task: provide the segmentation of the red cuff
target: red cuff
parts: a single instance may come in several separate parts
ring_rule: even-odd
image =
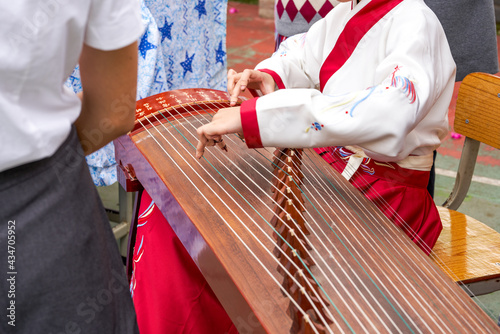
[[[256,107],[257,98],[252,98],[254,99],[247,100],[242,103],[240,107],[240,114],[242,125],[243,133],[247,147],[250,148],[261,148],[263,147],[260,135],[260,132],[257,118]]]
[[[253,89],[248,88],[248,90],[253,97],[259,97],[262,95],[258,93],[259,92]]]
[[[285,86],[280,76],[275,72],[271,70],[267,69],[260,69],[257,71],[260,71],[268,74],[271,75],[274,80],[276,84],[279,89],[285,89]]]

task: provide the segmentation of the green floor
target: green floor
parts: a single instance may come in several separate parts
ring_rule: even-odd
[[[477,164],[474,173],[475,176],[481,176],[488,179],[486,183],[472,182],[467,196],[463,203],[457,210],[479,220],[500,233],[500,186],[497,185],[500,180],[499,165],[487,165]],[[500,290],[491,294],[475,297],[476,302],[481,306],[484,311],[490,315],[493,319],[498,320],[500,313]],[[440,205],[445,201],[454,185],[455,178],[436,174],[435,197],[436,204]],[[436,162],[437,167],[447,171],[456,171],[458,167],[458,160],[454,158],[440,155],[438,155]],[[491,149],[482,145],[481,147],[480,154],[490,156],[495,161],[500,161],[500,151]]]

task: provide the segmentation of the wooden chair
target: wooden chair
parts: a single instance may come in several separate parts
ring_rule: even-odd
[[[447,274],[464,288],[469,295],[473,296],[489,293],[500,289],[500,234],[479,221],[457,211],[467,194],[473,174],[480,143],[484,143],[498,149],[500,145],[500,77],[482,73],[472,73],[464,79],[459,89],[454,124],[454,131],[465,136],[465,140],[454,187],[449,197],[442,206],[438,208],[443,224],[443,231],[434,248],[431,257]]]

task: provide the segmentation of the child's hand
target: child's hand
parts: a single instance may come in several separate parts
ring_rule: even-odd
[[[230,105],[233,106],[235,105],[241,92],[245,91],[247,87],[251,89],[256,89],[261,91],[263,95],[269,94],[275,90],[275,84],[274,80],[270,74],[263,72],[254,70],[246,69],[243,72],[239,73],[231,69],[230,69],[227,76],[228,82],[228,91],[231,96],[230,99]]]
[[[226,144],[223,142],[222,135],[242,132],[242,127],[240,113],[240,107],[228,108],[220,109],[214,116],[211,122],[198,128],[197,131],[199,138],[196,150],[196,156],[199,160],[203,156],[205,147],[218,145],[223,150],[227,151]]]

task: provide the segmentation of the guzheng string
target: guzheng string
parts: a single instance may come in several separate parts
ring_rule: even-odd
[[[329,253],[332,258],[334,258],[330,248],[325,244],[316,231],[316,229],[311,226],[308,219],[300,213],[301,218],[305,220],[306,227],[313,233],[316,238],[320,243]],[[335,274],[330,266],[328,266],[324,258],[319,258],[325,265],[332,276],[336,278],[337,282],[340,282],[336,274]],[[254,169],[259,176],[268,181],[271,187],[274,187],[275,191],[282,191],[277,187],[264,176]],[[299,227],[296,222],[293,222],[298,231],[301,233],[303,238],[310,244],[315,245],[310,243],[309,239]],[[323,275],[326,277],[330,284],[332,284],[328,277],[324,271],[321,266],[318,266]],[[349,301],[356,305],[359,310],[361,310],[354,298],[351,298]],[[246,162],[250,168],[254,168],[250,162],[246,161]],[[256,164],[260,164],[260,162],[250,157]],[[315,225],[319,227],[316,220],[311,220]],[[328,239],[333,248],[336,248],[332,241]],[[293,203],[293,207],[299,212],[300,211]],[[319,256],[319,252],[313,247],[313,248]],[[296,195],[292,193],[292,196],[297,199]],[[323,231],[319,229],[323,235],[325,235]],[[340,265],[340,269],[345,272]],[[289,227],[283,220],[282,222]],[[356,287],[358,291],[360,290]]]
[[[338,177],[338,175],[336,174],[334,174],[331,176]],[[462,302],[462,299],[461,298],[457,299],[461,302]],[[436,300],[440,301],[443,300],[440,298]],[[422,290],[422,292],[426,293],[426,290]],[[468,305],[467,304],[463,304],[467,307],[468,309]],[[395,249],[399,251],[401,250],[399,249]],[[413,266],[410,266],[410,268],[413,268]],[[308,168],[306,164],[305,166],[307,168]],[[330,189],[329,187],[325,189]],[[369,235],[373,235],[371,234],[366,234]],[[442,296],[443,299],[445,296]],[[397,276],[395,277],[399,277],[401,276]],[[384,261],[386,260],[381,259]],[[411,274],[410,277],[412,277]],[[327,202],[326,200],[325,202]],[[333,202],[332,200],[331,202]],[[341,202],[340,200],[339,202]],[[430,297],[432,297],[431,295]],[[397,267],[396,268],[397,270]]]
[[[391,318],[390,320],[390,318],[387,314],[387,316],[389,320],[390,323],[392,320]],[[196,142],[197,138],[197,137],[193,136],[193,138]],[[195,129],[197,128],[193,126],[194,131]],[[395,310],[396,312],[398,311],[396,310]],[[375,298],[374,300],[376,301]],[[172,123],[171,125],[173,125]],[[194,148],[194,145],[193,146]],[[267,224],[267,221],[266,222]],[[385,326],[385,323],[384,324]]]
[[[193,136],[195,141],[197,140],[197,137],[195,136]],[[196,130],[196,128],[197,127],[193,126],[193,129]],[[397,313],[397,311],[393,306],[394,311],[396,311]],[[374,300],[376,301],[375,297]],[[389,315],[388,318],[390,319]],[[171,125],[173,125],[172,123]],[[392,321],[391,319],[390,321]],[[172,117],[172,114],[171,115]],[[194,148],[194,145],[193,146]]]
[[[394,272],[393,269],[397,270],[399,274],[400,273],[399,268],[399,266],[389,264],[384,258],[380,258],[389,269]],[[361,235],[365,236],[365,241],[369,242],[376,245],[377,243],[373,239],[371,240],[367,240],[366,237],[370,237],[375,233],[361,233]],[[343,203],[337,198],[331,198],[331,201],[328,202],[334,202]],[[399,279],[402,277],[404,278],[406,276],[402,275],[393,275]],[[423,298],[422,302],[426,303],[427,305],[428,301],[428,300]],[[368,267],[368,263],[366,263],[366,259],[363,259],[363,260]],[[404,284],[406,282],[400,282],[404,285],[401,286],[406,286],[408,285]],[[421,301],[418,300],[417,301],[422,306]],[[421,291],[422,292],[426,293],[426,289]],[[330,189],[329,188],[329,187],[324,188],[324,190]],[[427,308],[423,308],[426,312],[427,312]],[[420,296],[420,294],[416,294],[416,296]],[[399,260],[395,259],[396,263],[397,262]],[[401,248],[397,250],[401,251]],[[370,253],[366,253],[369,255],[370,257]],[[377,278],[379,277],[375,276],[373,277]],[[369,232],[374,232],[372,231],[366,231]],[[411,274],[410,277],[412,277]],[[443,325],[445,325],[444,322]],[[327,202],[329,201],[324,201]],[[428,299],[431,300],[433,299]]]
[[[333,175],[336,177],[337,177],[337,175]],[[379,214],[380,214],[380,213],[379,212]],[[460,298],[460,300],[461,300],[461,299]]]
[[[453,277],[455,281],[458,281],[458,278],[450,268],[446,266],[439,256],[437,256],[431,249],[429,253],[433,254],[435,259],[440,265],[446,271],[448,276]],[[392,210],[397,220],[408,229],[411,229],[404,220],[399,215],[386,201],[382,199],[379,201],[383,207],[383,208]],[[480,300],[476,298],[476,303],[483,306],[483,310],[490,314],[491,317],[496,317],[496,315],[492,314],[483,304]],[[466,308],[470,309],[470,306],[468,304],[464,303],[463,299],[456,295],[455,296],[457,301],[464,305]],[[470,296],[475,297],[471,290],[465,285],[461,285],[462,289],[466,291]],[[368,188],[367,192],[368,191],[373,192],[378,195],[378,193],[373,188]],[[330,175],[335,178],[339,177],[338,175],[330,171]],[[364,181],[366,186],[368,183],[361,174],[360,180]],[[445,281],[445,283],[450,286],[457,283]],[[415,238],[421,240],[418,235],[415,234]],[[434,271],[433,273],[429,272],[421,274],[432,274],[436,272]],[[380,216],[383,215],[379,212],[376,213]],[[393,238],[393,235],[387,234],[392,238]],[[345,168],[350,168],[349,164]],[[469,314],[474,314],[474,312],[470,312]],[[424,244],[427,248],[429,250],[428,246]],[[393,247],[396,252],[398,250]],[[337,157],[341,158],[339,154]],[[396,236],[400,236],[397,233]],[[389,244],[394,245],[395,243]]]
[[[333,258],[333,254],[332,254],[330,249],[326,246],[322,240],[318,235],[315,229],[309,224],[307,219],[305,219],[306,221],[306,226],[307,226],[309,230],[311,230],[320,242],[330,254]],[[332,270],[323,259],[321,259],[327,267],[332,275],[336,277],[335,273]],[[333,248],[337,248],[336,247],[333,243],[333,241],[329,240],[329,241]],[[350,301],[357,304],[355,299],[351,299]],[[316,221],[314,219],[313,222],[314,224],[319,227]],[[326,276],[323,270],[322,269],[322,273]],[[343,269],[341,265],[340,267],[341,271]],[[254,162],[259,163],[256,159]],[[377,303],[376,299],[374,299],[376,304]],[[248,162],[249,166],[251,166],[250,162],[249,164]],[[361,284],[363,284],[362,280],[361,282],[360,280]],[[360,309],[359,305],[357,309]],[[357,290],[359,291],[358,287]],[[337,280],[338,282],[338,277]],[[374,312],[373,308],[372,309]]]
[[[247,162],[248,166],[250,166],[250,168],[252,168],[252,164],[251,164],[246,160],[248,159],[242,159],[242,160]],[[266,181],[273,187],[274,187],[273,183],[269,181]],[[331,268],[327,266],[330,270],[331,274],[335,275],[331,269]],[[269,179],[265,177],[261,175],[260,175],[263,179],[267,180]],[[335,247],[335,246],[331,240],[329,240],[332,246]],[[313,228],[309,228],[315,233],[316,233],[315,229]],[[259,161],[255,160],[253,161],[258,164],[259,164]],[[275,190],[279,191],[278,187],[275,187]],[[324,244],[323,242],[323,244],[328,251],[330,251]],[[319,239],[321,243],[322,241],[318,236],[318,241]],[[316,221],[312,221],[316,224],[317,226],[317,222]],[[310,225],[307,223],[307,219],[303,219],[306,220],[306,224]],[[304,236],[307,241],[307,238],[304,234]],[[269,160],[270,164],[273,162]],[[204,118],[201,114],[200,116],[201,116]],[[253,159],[251,156],[249,157]],[[375,300],[374,298],[375,302],[378,302]],[[231,161],[230,161],[231,163],[233,162]],[[293,195],[294,197],[296,196],[294,195]],[[405,309],[403,308],[402,308],[403,310]],[[353,300],[352,298],[351,301]],[[299,211],[298,209],[297,211]],[[303,218],[305,218],[304,216]],[[342,268],[341,266],[340,268]],[[399,304],[398,306],[400,306]],[[272,174],[271,175],[272,177]],[[324,235],[324,232],[323,233]],[[331,252],[330,253],[331,255]],[[325,264],[326,266],[326,263]]]
[[[299,270],[302,270],[298,266],[293,263],[286,253],[280,249],[278,245],[274,244],[287,259]],[[273,230],[276,234],[280,236],[284,242],[288,244],[289,247],[293,247],[283,238],[282,238],[278,231],[277,231],[269,224],[267,220],[263,219]],[[246,187],[248,191],[252,194],[265,205],[260,198],[260,196],[256,195],[250,188]],[[266,190],[261,189],[265,196],[269,197],[273,201],[277,204],[279,204],[272,199],[272,197],[268,195]],[[307,266],[302,262],[307,271],[314,277],[314,276]],[[330,313],[330,317],[333,318],[333,317],[327,307],[323,303],[323,307]],[[193,137],[193,141],[197,141],[197,137],[192,134],[193,133],[188,131]],[[267,207],[270,213],[273,213],[273,208]],[[196,126],[195,126],[189,122],[194,131],[196,130]],[[169,116],[175,118],[175,115],[169,112]],[[243,174],[243,172],[238,166],[233,164],[233,166],[239,169]],[[264,179],[265,181],[270,183],[271,186],[273,186],[271,182],[267,179]],[[287,225],[285,221],[278,217],[285,225]],[[307,237],[303,233],[304,238],[308,243]],[[319,295],[314,296],[320,300],[321,300]],[[296,226],[298,231],[302,232],[298,226]],[[331,285],[335,290],[336,288],[332,283]],[[229,173],[233,173],[229,168],[228,170]],[[249,176],[248,179],[249,181],[253,181]],[[329,300],[333,305],[333,302],[330,298]],[[318,286],[320,286],[316,279],[315,279]],[[320,268],[320,270],[324,272],[323,268]],[[278,192],[281,189],[276,188]],[[185,126],[181,124],[181,126],[185,128]],[[294,275],[288,274],[290,277]],[[230,163],[234,163],[233,162],[229,160]],[[246,184],[242,182],[243,186]],[[323,289],[322,291],[326,294],[326,293]],[[170,124],[175,127],[171,122]],[[269,237],[266,233],[265,236]],[[190,113],[187,109],[186,111]],[[185,139],[189,142],[187,138]],[[220,159],[216,158],[220,161],[221,163]],[[329,279],[327,280],[331,283]],[[307,255],[311,256],[310,254]],[[313,248],[315,251],[314,247]],[[306,251],[307,253],[307,248]]]
[[[400,251],[401,249],[396,248],[394,245],[398,244],[395,239],[394,241],[396,241],[388,244],[393,248],[393,251]],[[334,178],[340,178],[340,175],[333,172],[329,170],[329,174]],[[458,297],[457,300],[468,308],[470,309],[468,305],[469,304],[464,303],[462,298],[459,298],[459,295],[454,297]],[[416,273],[415,271],[415,274],[420,274],[427,275],[436,274],[436,272],[434,271],[434,272],[420,273]],[[398,234],[393,234],[387,233],[391,238],[395,235],[400,238],[402,237]],[[365,235],[372,236],[376,236],[376,234],[374,233],[368,233]],[[377,212],[375,213],[381,217],[383,217],[381,212]],[[446,282],[446,284],[451,285],[456,283],[450,282]],[[408,255],[414,255],[413,252],[407,252]],[[398,216],[400,220],[404,223],[405,223],[403,219],[402,218]],[[416,266],[409,266],[409,268],[413,268],[412,269],[416,268]],[[366,179],[365,181],[363,177],[361,177],[366,183],[367,185]],[[330,189],[332,187],[326,187],[326,189]],[[356,199],[355,195],[352,199],[356,200]],[[439,302],[443,299],[439,298],[438,300]],[[440,297],[445,298],[444,294]],[[371,191],[375,191],[372,189],[368,190]],[[388,206],[390,206],[386,203],[383,203]],[[372,214],[371,210],[369,214]],[[473,315],[473,312],[469,313]],[[425,289],[423,292],[426,293]],[[438,269],[436,269],[433,267],[434,270]],[[395,224],[394,227],[396,227]],[[411,274],[410,277],[412,277]]]
[[[410,229],[410,228],[407,224],[391,206],[382,198],[379,202],[384,209],[387,209],[392,210],[397,220],[402,224],[408,229]],[[372,188],[366,188],[368,189],[364,192],[372,192],[378,195],[377,191]],[[360,179],[365,182],[365,185],[368,185],[368,183],[362,175],[361,175]],[[440,257],[436,256],[436,260],[441,261],[441,267],[446,267],[439,258]],[[330,175],[335,178],[339,177],[337,174],[329,172]],[[457,276],[454,275],[452,271],[448,268],[449,272],[450,275],[454,276],[457,281]],[[419,235],[414,234],[416,239],[422,240],[417,236]],[[380,216],[382,216],[383,215],[379,212],[376,213]],[[347,165],[346,168],[351,168],[351,166]],[[465,290],[468,290],[467,287],[463,286]],[[341,158],[340,154],[336,157]],[[429,250],[428,246],[426,244],[427,249]],[[431,252],[432,254],[432,250],[430,250]],[[399,234],[396,235],[399,236]]]
[[[297,223],[292,221],[295,225],[296,229],[302,236],[306,241],[307,243],[311,245],[314,251],[319,255],[321,255],[319,253],[314,246],[314,244],[309,241],[307,235],[304,234],[304,233],[297,224]],[[247,162],[248,166],[256,171],[256,173],[260,175],[265,182],[269,183],[270,187],[274,187],[276,191],[281,192],[281,191],[278,186],[277,188],[271,181],[270,182],[268,177],[265,177],[256,170],[253,168],[252,164],[251,164]],[[331,282],[331,281],[326,273],[322,267],[323,266],[317,266],[324,276],[334,289],[335,290],[337,290],[335,286]],[[324,261],[325,266],[333,277],[336,277],[338,283],[340,283],[339,279],[338,279],[330,266],[328,266],[324,259],[320,257],[320,260]],[[264,194],[266,196],[277,205],[278,203],[272,199],[272,198],[267,192],[267,190],[261,189],[261,190]],[[351,303],[357,305],[357,301],[351,296],[350,297],[349,303]],[[328,251],[330,251],[321,238],[320,239],[319,236],[317,238]],[[231,163],[240,171],[244,173],[233,161],[229,160],[227,160]],[[284,225],[290,228],[287,223],[278,216],[278,219],[280,219]],[[259,198],[259,196],[254,193],[249,189],[248,190],[257,198]],[[309,229],[313,231],[313,233],[317,235],[317,233],[315,229]],[[193,130],[197,130],[195,126],[191,124]],[[268,209],[272,214],[273,210],[273,209],[268,207]],[[363,311],[362,310],[358,305],[358,312],[359,312]],[[200,115],[208,122],[208,121],[201,113]],[[310,256],[312,255],[308,253],[307,249],[305,249],[306,253]],[[252,178],[248,177],[248,180],[252,182]],[[306,221],[308,220],[304,217],[301,217]],[[189,110],[185,111],[189,113],[192,115]],[[194,140],[197,140],[197,137],[193,137]],[[374,298],[375,303],[379,302]],[[229,169],[227,170],[231,173],[233,172]],[[331,240],[330,239],[330,244],[331,242],[333,247],[333,244]],[[220,161],[221,160],[216,157],[215,158]],[[273,227],[273,229],[277,234],[277,232]],[[246,161],[246,158],[241,160]],[[296,208],[298,213],[299,212],[298,208]],[[175,116],[174,115],[170,113],[171,116]],[[241,156],[238,152],[237,154],[241,157]],[[258,163],[260,162],[256,161],[254,162]],[[346,305],[350,305],[347,302]],[[375,310],[371,309],[375,312]],[[385,329],[389,330],[389,328]]]
[[[469,305],[465,303],[464,303],[462,298],[457,298],[457,300],[463,304],[466,308],[470,309]],[[402,223],[402,224],[407,226],[406,222],[396,213],[395,214],[397,217]],[[337,178],[340,176],[337,174],[331,172],[333,171],[329,171],[329,172],[333,177]],[[392,209],[384,200],[382,204],[383,205],[384,205],[388,208]],[[448,285],[451,285],[456,283],[450,282],[449,281]],[[464,290],[468,290],[468,289],[465,285],[463,288]],[[400,251],[400,249],[393,249],[396,251]],[[378,212],[378,215],[381,216],[381,214],[382,213]],[[393,243],[391,245],[393,246],[397,243]],[[469,289],[469,294],[472,295],[472,294]],[[365,182],[367,184],[366,180],[363,179],[365,178],[362,178]],[[374,191],[371,187],[370,190],[370,191]],[[441,267],[445,267],[443,263]],[[429,272],[426,274],[434,274]],[[451,270],[448,269],[451,275]],[[439,259],[436,255],[435,257],[439,260]],[[410,268],[415,268],[412,266],[410,266]],[[443,298],[445,298],[445,296],[440,296]],[[443,300],[440,298],[436,300]],[[470,314],[475,314],[472,312],[470,312]],[[399,236],[399,234],[395,234],[398,236]],[[480,304],[481,304],[479,300],[478,302]],[[330,187],[326,188],[329,189],[330,189]],[[412,277],[410,274],[410,278]],[[370,214],[372,214],[371,211]],[[419,237],[417,236],[416,236],[417,238]],[[352,197],[355,198],[357,197]],[[454,296],[457,297],[459,296]]]
[[[401,249],[398,249],[393,246],[399,243],[394,242],[389,244],[393,247],[393,251],[401,251]],[[329,170],[330,175],[335,178],[340,178],[339,174],[333,173]],[[364,233],[363,235],[369,236],[370,237],[375,236],[376,238],[376,233]],[[330,187],[325,187],[324,190],[327,191],[330,189],[334,188],[334,184],[330,184]],[[415,274],[426,274],[424,275],[434,274],[429,272],[425,273],[416,273],[415,271]],[[377,214],[381,217],[383,217],[381,213],[377,211]],[[461,302],[464,301],[460,298],[456,299]],[[377,244],[382,244],[379,239]],[[415,266],[409,266],[409,268],[415,268]],[[413,254],[413,252],[406,252],[409,254]],[[386,233],[387,236],[388,234],[392,238],[391,234]],[[422,292],[426,293],[426,290],[422,290]],[[307,164],[303,167],[308,168]],[[372,243],[377,241],[371,240]],[[398,271],[399,270],[397,266],[395,267]],[[317,180],[319,181],[323,179],[323,178],[319,179]],[[355,195],[352,199],[356,199]],[[336,199],[331,199],[333,200],[329,202],[332,202]],[[336,202],[342,203],[342,201],[338,201]],[[381,260],[385,262],[385,261],[386,260],[382,259]],[[450,285],[455,283],[448,283]],[[372,214],[371,210],[369,214]],[[467,307],[468,307],[468,305],[464,303]],[[395,277],[400,277],[399,275]],[[438,299],[439,301],[443,299]],[[372,231],[367,231],[370,232],[374,232]],[[412,275],[410,275],[411,279]],[[442,296],[443,298],[446,296]],[[395,234],[398,235],[399,237],[399,234]],[[327,202],[329,201],[324,201]]]
[[[321,196],[321,194],[317,194],[320,196]],[[410,306],[411,308],[411,304],[409,304]],[[401,305],[397,305],[400,306],[401,308]],[[381,283],[380,280],[379,283]],[[326,200],[325,202],[327,202]],[[331,202],[333,202],[332,200]],[[398,277],[397,275],[396,277]],[[306,168],[307,168],[307,167],[306,166]],[[403,309],[404,309],[404,308],[403,307]],[[424,309],[425,309],[425,308],[424,307]]]
[[[393,265],[389,264],[382,258],[381,260],[385,262],[385,263],[391,271],[394,268],[398,269],[398,267]],[[329,201],[324,200],[325,203],[332,202],[337,202],[342,203],[342,201],[336,200],[339,198],[330,198],[333,200]],[[378,280],[379,284],[383,284],[377,276],[373,276]],[[411,303],[409,303],[410,307],[415,311],[412,306]],[[318,191],[318,197],[320,197],[322,196]],[[365,259],[364,261],[366,266],[368,266],[368,262],[367,264]],[[400,307],[404,310],[406,308],[402,308],[400,304],[397,305]],[[395,277],[399,277],[399,275],[395,275]],[[373,262],[376,263],[375,258]],[[326,190],[324,187],[323,190]],[[390,295],[390,292],[387,293]],[[367,252],[367,254],[371,254],[369,253]],[[361,256],[358,257],[361,258]],[[314,196],[313,198],[315,198]],[[365,232],[364,234],[366,234]],[[359,255],[358,253],[357,255]],[[307,169],[307,166],[306,167]],[[396,302],[397,304],[397,301]]]
[[[246,243],[242,239],[231,226],[226,221],[226,225],[250,253],[266,272],[274,281],[279,288],[281,285],[260,260]],[[290,301],[294,304],[298,311],[302,313],[305,318],[309,317],[306,313],[295,301],[288,292],[289,291],[282,290],[287,296]],[[139,120],[141,124],[154,140],[162,149],[168,158],[169,157],[174,162],[168,153],[160,144],[154,136],[144,124]],[[270,254],[271,258],[275,258],[273,254],[260,242],[260,239],[255,236],[252,231],[247,228],[247,230],[261,246],[264,250]],[[204,194],[200,192],[207,202],[219,216],[224,221],[225,221],[224,217],[217,211],[207,199]],[[315,306],[309,295],[305,295],[318,314],[321,317],[319,310]],[[242,220],[234,212],[233,214],[240,222],[242,226],[246,227]],[[332,333],[333,333],[324,319],[322,319],[323,325]],[[290,277],[298,286],[302,287],[292,274]],[[195,188],[197,188],[195,184],[184,173],[184,175]],[[283,271],[287,272],[286,268],[276,259],[276,263],[282,266]],[[231,208],[226,204],[227,209],[233,212]],[[314,331],[319,334],[316,328],[312,326]],[[148,118],[148,121],[152,126],[153,124]],[[200,180],[204,181],[202,177],[200,175]],[[183,171],[179,166],[179,171]],[[252,220],[254,218],[247,216]],[[207,175],[211,175],[207,171]],[[238,202],[234,202],[237,206]],[[215,193],[214,193],[217,197],[219,196]],[[264,232],[266,236],[268,235]]]
[[[147,131],[149,132],[152,138],[153,137],[154,137],[151,133],[152,132]],[[195,137],[194,141],[195,140],[196,143],[197,138]],[[272,274],[268,273],[271,277],[272,277]],[[333,174],[334,177],[337,177],[335,176],[337,175]],[[276,283],[279,285],[279,282]],[[161,146],[159,143],[157,144]],[[194,183],[193,186],[195,186]],[[291,300],[292,302],[294,301],[292,300]],[[209,172],[208,174],[210,174]],[[290,299],[290,296],[289,297]]]

